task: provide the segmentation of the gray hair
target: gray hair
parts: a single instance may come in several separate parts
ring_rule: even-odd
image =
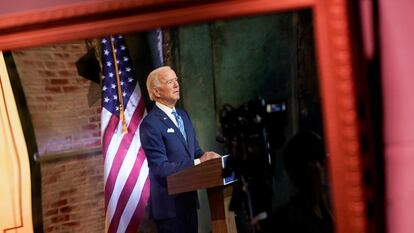
[[[158,87],[160,84],[159,78],[160,78],[163,71],[168,70],[172,70],[171,67],[167,66],[162,66],[158,68],[157,68],[150,73],[147,78],[146,85],[150,100],[155,101],[154,97],[152,93],[153,88]]]

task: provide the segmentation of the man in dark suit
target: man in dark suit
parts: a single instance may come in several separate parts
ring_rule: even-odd
[[[197,211],[198,201],[196,192],[191,192],[175,195],[168,195],[166,177],[179,171],[210,159],[221,157],[214,152],[203,152],[198,143],[193,126],[187,112],[174,107],[179,98],[179,86],[176,74],[169,66],[163,66],[152,71],[147,78],[147,89],[151,100],[155,101],[155,106],[144,119],[140,127],[140,134],[141,142],[147,157],[149,168],[149,174],[151,187],[149,207],[151,216],[155,221],[159,233],[196,233],[198,228],[197,219]]]

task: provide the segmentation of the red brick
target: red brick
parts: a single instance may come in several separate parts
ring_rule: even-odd
[[[44,66],[43,62],[35,60],[24,60],[23,63],[25,66],[28,66],[40,68],[44,68]]]
[[[61,68],[63,65],[60,63],[53,61],[45,61],[44,65],[45,63],[45,65],[48,69],[52,69]]]
[[[43,215],[48,216],[54,215],[58,214],[58,209],[56,208],[54,209],[49,210]]]
[[[58,86],[53,87],[51,86],[47,86],[46,85],[45,90],[49,92],[59,93],[61,92],[61,88]]]
[[[68,79],[51,79],[50,82],[50,84],[57,85],[61,85],[66,84],[68,83]]]
[[[69,206],[64,207],[60,208],[60,212],[63,213],[65,213],[66,214],[71,212],[72,210],[73,209]]]
[[[38,72],[41,77],[54,77],[58,76],[56,74],[56,72],[48,70],[39,70]]]
[[[79,89],[79,87],[75,86],[63,86],[63,90],[65,93],[72,92],[73,92]]]
[[[36,53],[36,59],[39,60],[52,60],[52,55],[49,53],[45,53],[40,52]]]
[[[92,122],[90,123],[95,122],[100,122],[101,119],[100,116],[94,116],[89,118],[89,122]]]
[[[53,217],[51,219],[52,224],[53,223],[58,223],[59,221],[59,217],[57,216]]]
[[[43,96],[37,96],[36,99],[36,101],[45,101],[46,98]]]
[[[70,77],[77,76],[77,70],[61,70],[63,71],[58,71],[58,75],[61,77]]]
[[[80,222],[78,221],[76,222],[71,222],[63,223],[63,225],[70,226],[80,226]]]
[[[68,190],[64,190],[60,191],[59,196],[61,197],[73,194],[74,193],[78,190],[74,188],[72,188]]]
[[[66,59],[70,58],[70,54],[68,53],[56,53],[53,55],[59,59]]]
[[[51,207],[54,208],[67,205],[68,204],[67,199],[62,199],[64,200],[59,200],[51,204]]]
[[[52,232],[58,228],[55,226],[50,226],[46,228],[46,232]]]
[[[57,181],[57,177],[56,176],[52,176],[50,177],[46,177],[44,181],[45,185],[46,184],[56,183]]]
[[[81,127],[83,128],[81,129],[86,130],[93,130],[98,128],[97,125],[98,124],[87,124]]]

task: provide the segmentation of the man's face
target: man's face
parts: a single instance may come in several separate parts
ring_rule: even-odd
[[[159,77],[159,85],[155,88],[156,90],[156,94],[159,98],[158,99],[159,102],[168,106],[173,107],[179,99],[180,98],[179,94],[179,86],[176,74],[173,70],[167,69],[169,70],[164,70]]]

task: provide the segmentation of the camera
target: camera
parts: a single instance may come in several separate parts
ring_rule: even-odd
[[[233,173],[239,181],[233,185],[233,192],[230,207],[236,214],[236,222],[238,226],[238,232],[265,232],[266,219],[268,215],[272,210],[273,182],[272,176],[274,168],[274,164],[275,150],[283,145],[285,140],[284,132],[284,128],[287,124],[287,104],[285,100],[269,101],[259,98],[235,108],[227,104],[222,107],[220,111],[220,120],[222,135],[219,141],[224,142],[226,147],[227,153],[231,155],[227,161],[226,168],[223,175],[226,176]]]

